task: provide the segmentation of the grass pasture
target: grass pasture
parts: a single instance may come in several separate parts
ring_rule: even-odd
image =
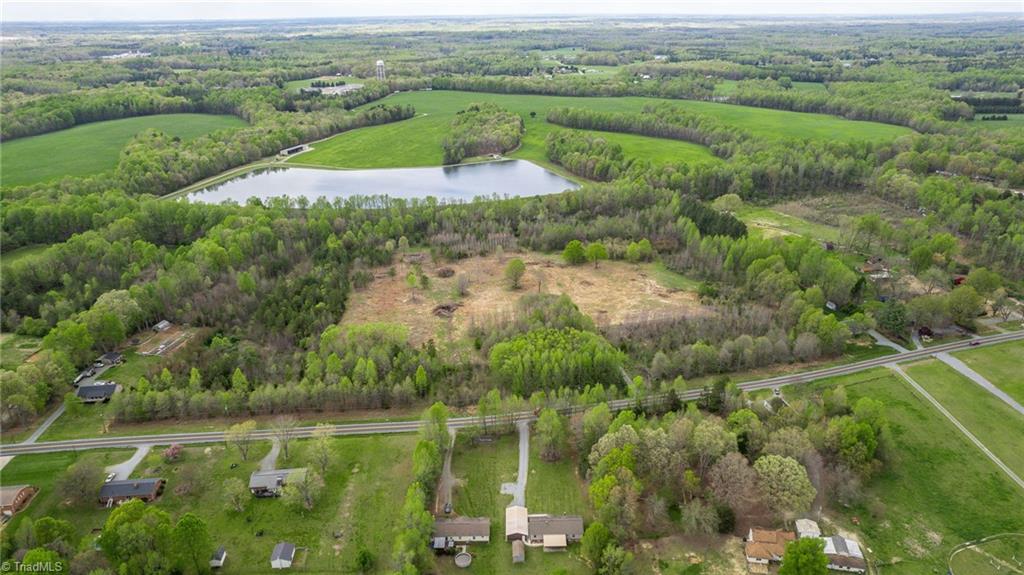
[[[1021,368],[1024,364],[1024,341],[1014,341],[1001,344],[982,347],[954,354],[955,356],[1020,403],[1024,404],[1024,378],[1021,374]]]
[[[7,269],[7,266],[15,264],[19,262],[29,262],[44,252],[50,246],[45,244],[38,245],[24,246],[19,248],[3,252],[0,258],[0,266]]]
[[[743,127],[757,134],[772,137],[822,138],[844,140],[886,140],[910,132],[907,128],[868,122],[856,122],[832,116],[773,110],[707,102],[633,97],[611,98],[589,98],[496,94],[450,91],[418,91],[392,95],[381,102],[389,104],[412,104],[419,115],[414,119],[388,125],[365,128],[341,134],[314,146],[313,150],[295,158],[292,163],[345,168],[378,168],[440,165],[442,159],[441,142],[454,115],[474,102],[493,102],[521,115],[525,122],[526,130],[521,147],[509,155],[545,164],[544,142],[548,133],[559,128],[544,121],[549,108],[564,106],[582,107],[611,112],[638,112],[646,105],[668,102],[687,110],[714,116],[725,122]],[[715,160],[706,148],[683,142],[631,135],[601,133],[607,138],[624,146],[627,155],[635,154],[661,161]]]
[[[969,547],[955,554],[949,562],[950,575],[987,575],[1018,574],[1024,572],[1024,534],[1019,534],[996,538]]]
[[[1008,119],[1004,121],[1002,120],[994,121],[989,119],[988,121],[977,119],[967,124],[975,129],[984,130],[1024,129],[1024,114],[1007,114]],[[977,114],[978,117],[986,115],[987,114]]]
[[[1022,432],[1024,428],[1024,418],[1005,403],[949,366],[937,360],[929,360],[909,365],[905,370],[912,377],[999,458],[1019,475],[1024,476],[1024,452],[1021,448]]]
[[[37,183],[69,176],[81,176],[99,173],[116,167],[121,149],[137,134],[149,129],[155,129],[187,141],[217,130],[243,127],[247,124],[236,116],[200,114],[164,114],[129,118],[84,124],[67,129],[31,137],[21,138],[0,144],[0,159],[2,163],[2,186],[13,186]]]
[[[851,404],[861,397],[871,397],[884,403],[892,431],[893,447],[890,464],[866,485],[864,503],[848,508],[826,510],[826,514],[844,529],[860,533],[882,573],[890,575],[927,575],[946,572],[946,559],[955,545],[998,533],[1024,531],[1024,493],[1014,484],[923,397],[918,396],[904,380],[890,371],[880,368],[852,375],[821,381],[808,386],[787,387],[783,390],[787,397],[807,394],[837,385],[845,386]],[[860,525],[852,523],[855,516]]]

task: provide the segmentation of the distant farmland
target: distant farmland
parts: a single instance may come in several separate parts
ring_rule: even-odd
[[[451,91],[422,91],[397,94],[383,101],[389,104],[412,104],[419,115],[413,120],[352,131],[315,145],[314,150],[294,158],[294,163],[353,168],[379,168],[440,165],[442,161],[441,144],[453,115],[474,102],[493,102],[522,115],[526,123],[526,132],[520,148],[511,156],[545,163],[544,139],[552,130],[561,129],[546,122],[545,117],[550,108],[563,106],[580,107],[606,111],[637,112],[646,105],[669,103],[697,113],[707,114],[765,136],[809,138],[850,141],[857,140],[886,140],[912,132],[906,128],[880,123],[852,121],[828,115],[801,113],[706,102],[633,97],[612,98],[515,95]],[[662,162],[715,161],[714,156],[704,147],[684,142],[624,134],[600,133],[606,138],[622,145],[626,154]]]
[[[2,163],[0,182],[3,186],[14,186],[42,182],[66,176],[81,176],[94,174],[115,168],[122,148],[137,134],[148,129],[154,129],[188,140],[220,129],[237,128],[247,125],[242,119],[228,115],[188,114],[165,114],[130,118],[85,124],[64,130],[10,141],[0,144],[0,159]]]

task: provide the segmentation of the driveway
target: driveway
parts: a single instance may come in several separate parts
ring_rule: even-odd
[[[456,436],[457,432],[457,428],[449,428],[451,439],[449,447],[446,451],[442,472],[439,478],[435,503],[435,514],[440,514],[444,512],[444,508],[447,504],[452,502],[452,490],[457,481],[451,473],[451,462],[454,450]]]
[[[276,438],[272,440],[272,445],[270,450],[265,457],[260,460],[260,471],[272,471],[276,469],[276,462],[280,452],[280,443]]]
[[[529,457],[529,436],[530,430],[528,421],[522,420],[517,423],[519,438],[519,459],[518,464],[517,479],[515,483],[503,483],[500,487],[500,493],[514,496],[509,506],[526,506],[525,499],[525,492],[528,475]]]
[[[960,360],[945,352],[935,354],[936,358],[953,368],[980,386],[1000,399],[1023,416],[1024,414],[1024,407],[1010,396],[987,380],[984,376],[976,372]]]
[[[121,463],[106,467],[105,472],[117,474],[114,478],[116,480],[128,479],[138,464],[142,461],[152,448],[152,444],[143,444],[137,446],[136,452],[127,460]]]
[[[878,345],[889,347],[900,353],[904,353],[908,351],[906,348],[888,338],[876,330],[872,329],[867,332],[876,340]]]

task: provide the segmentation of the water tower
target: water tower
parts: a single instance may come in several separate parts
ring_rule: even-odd
[[[376,65],[376,79],[381,82],[386,81],[386,77],[385,64],[383,60],[377,60]]]

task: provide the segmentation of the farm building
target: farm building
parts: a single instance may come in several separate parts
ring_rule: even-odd
[[[139,499],[145,502],[153,502],[162,492],[165,485],[165,480],[161,478],[147,478],[143,479],[112,480],[104,484],[100,490],[99,501],[108,507],[133,499]]]
[[[797,539],[793,533],[785,531],[758,529],[754,528],[749,531],[745,545],[745,554],[748,564],[765,566],[771,563],[777,563],[781,561],[784,554],[786,543]]]
[[[156,332],[160,332],[165,331],[173,325],[167,320],[162,320],[154,325],[152,329]]]
[[[226,560],[227,554],[224,546],[220,546],[212,555],[209,561],[209,566],[212,568],[222,568]]]
[[[304,144],[302,145],[294,146],[289,148],[283,149],[279,152],[279,156],[290,156],[309,149],[309,146]]]
[[[569,543],[579,541],[583,534],[583,519],[579,516],[553,516],[544,514],[528,515],[528,539],[531,544],[543,544],[545,551],[556,550],[564,550]]]
[[[80,398],[83,403],[97,403],[109,401],[117,389],[118,384],[110,382],[97,382],[92,385],[83,385],[77,388],[76,395]]]
[[[525,561],[525,545],[522,540],[517,539],[512,542],[512,563],[521,563]]]
[[[34,486],[27,485],[0,486],[0,514],[9,517],[13,515],[25,507],[38,491]]]
[[[858,542],[838,535],[823,537],[825,554],[829,561],[828,569],[853,573],[866,573],[866,562]]]
[[[458,544],[465,544],[478,542],[489,543],[490,535],[490,519],[483,517],[478,518],[470,517],[449,518],[435,519],[432,539],[434,548],[446,549]]]
[[[249,484],[249,488],[252,494],[258,497],[271,497],[280,495],[284,486],[290,478],[300,478],[305,475],[307,468],[295,468],[293,469],[286,469],[266,471],[256,471],[251,474]]]
[[[507,541],[520,540],[527,538],[529,536],[528,513],[527,508],[520,506],[510,506],[506,508],[506,518],[505,533]]]
[[[272,569],[286,569],[291,567],[294,559],[296,549],[294,544],[285,542],[281,542],[274,547],[270,561]]]

